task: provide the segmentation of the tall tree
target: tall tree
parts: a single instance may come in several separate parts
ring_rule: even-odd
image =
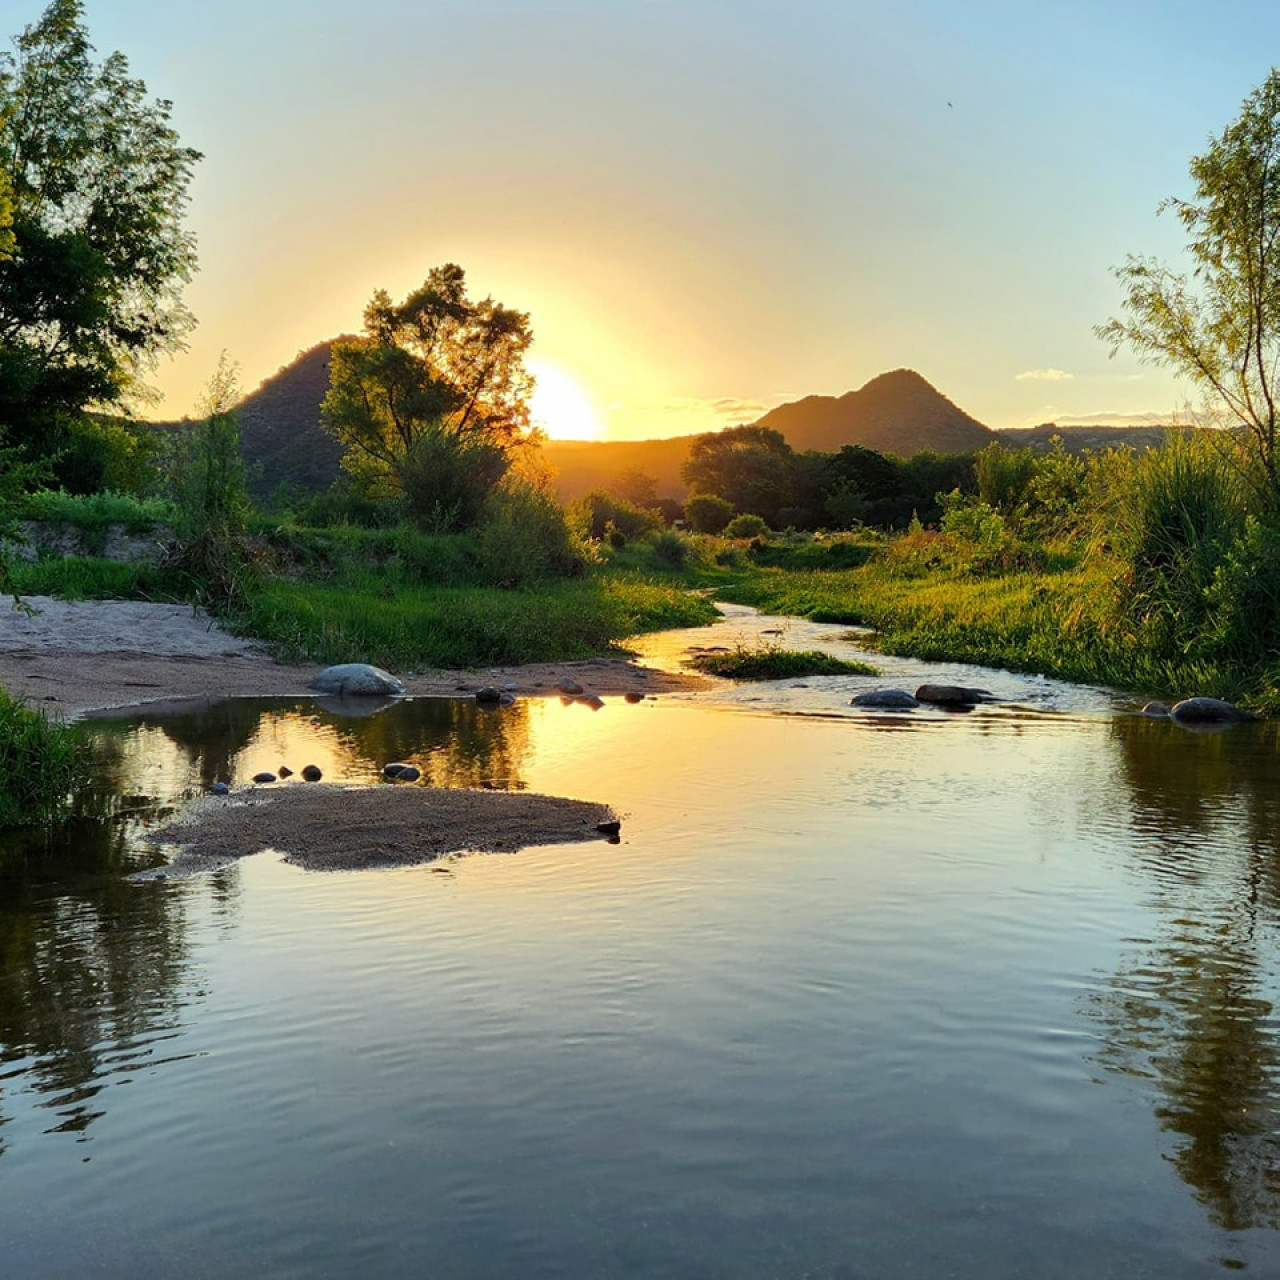
[[[195,267],[194,240],[181,224],[197,152],[182,146],[170,122],[171,103],[148,98],[145,83],[130,76],[125,55],[117,52],[95,63],[79,0],[53,0],[38,21],[13,40],[13,50],[0,55],[0,171],[7,175],[12,214],[10,256],[0,262],[0,427],[29,452],[49,451],[60,422],[88,407],[116,404],[140,387],[139,378],[160,353],[179,347],[192,322],[180,296]]]
[[[468,299],[463,269],[453,263],[432,269],[423,285],[397,305],[380,289],[365,310],[365,336],[337,343],[331,352],[330,388],[322,409],[325,428],[347,448],[342,465],[376,492],[405,497],[420,521],[438,528],[461,527],[476,520],[485,494],[505,473],[511,448],[521,441],[529,425],[528,402],[534,383],[523,362],[532,338],[528,315],[489,299]]]
[[[1147,360],[1169,365],[1204,389],[1211,412],[1244,430],[1263,494],[1280,506],[1280,283],[1280,71],[1273,69],[1265,82],[1244,101],[1240,116],[1189,163],[1196,194],[1192,200],[1168,199],[1160,207],[1174,210],[1189,234],[1188,251],[1194,265],[1190,277],[1151,258],[1131,256],[1115,273],[1125,287],[1124,314],[1096,330],[1114,349],[1128,344]]]
[[[745,425],[698,437],[693,443],[687,460],[682,467],[682,476],[694,492],[713,494],[731,503],[738,512],[759,515],[772,524],[776,523],[779,512],[790,504],[794,467],[794,452],[779,431],[758,425]]]

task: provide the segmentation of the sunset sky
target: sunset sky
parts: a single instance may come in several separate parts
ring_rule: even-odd
[[[199,239],[201,271],[186,296],[200,323],[186,353],[158,370],[162,417],[190,413],[223,348],[239,363],[247,390],[320,340],[359,328],[363,306],[377,286],[401,297],[443,261],[464,265],[473,291],[532,313],[535,364],[575,433],[637,438],[685,433],[754,419],[769,406],[810,393],[840,394],[893,367],[912,366],[967,411],[994,428],[1154,413],[1164,418],[1188,395],[1169,376],[1108,352],[1091,329],[1115,312],[1120,292],[1109,270],[1132,251],[1178,258],[1182,240],[1173,217],[1154,215],[1163,196],[1188,193],[1187,160],[1233,118],[1280,48],[1280,10],[1267,3],[1120,2],[741,0],[228,0],[199,7],[165,0],[86,0],[86,20],[100,56],[120,48],[154,95],[172,99],[181,138],[202,151],[189,220]],[[37,18],[42,4],[0,0],[8,35]]]

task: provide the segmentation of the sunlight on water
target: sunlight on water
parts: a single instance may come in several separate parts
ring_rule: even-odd
[[[814,683],[784,715],[733,695],[586,706],[534,699],[491,713],[460,701],[408,699],[355,718],[307,699],[241,700],[203,714],[94,727],[109,787],[52,863],[9,863],[0,904],[0,1247],[14,1275],[332,1275],[454,1275],[1203,1276],[1242,1262],[1264,1275],[1280,1267],[1280,1025],[1276,1025],[1280,770],[1274,725],[1209,736],[1103,710],[1106,695],[1084,690],[1056,697],[1066,714],[992,706],[965,716],[874,717],[849,713],[838,690]],[[390,759],[414,761],[434,783],[554,793],[612,804],[623,817],[622,840],[461,857],[392,872],[307,874],[267,853],[190,882],[129,885],[118,871],[151,859],[137,832],[212,781],[317,762],[329,778],[369,784]]]

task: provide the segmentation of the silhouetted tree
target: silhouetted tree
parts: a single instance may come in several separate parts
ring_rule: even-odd
[[[694,492],[713,494],[730,503],[738,512],[757,514],[776,527],[780,510],[791,505],[794,459],[793,450],[779,431],[752,424],[698,437],[691,446],[689,456],[682,468],[682,476]]]

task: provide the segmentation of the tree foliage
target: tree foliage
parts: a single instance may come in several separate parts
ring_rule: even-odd
[[[344,467],[374,491],[408,498],[411,509],[438,528],[463,527],[476,519],[485,493],[503,477],[510,452],[528,429],[528,400],[534,383],[523,362],[532,337],[527,314],[507,308],[490,298],[469,300],[462,267],[448,264],[432,269],[423,285],[397,305],[384,290],[376,292],[365,312],[365,336],[334,344],[330,368],[331,387],[323,406],[325,428],[345,446]],[[481,486],[475,493],[458,490],[468,476]]]
[[[58,425],[92,405],[112,405],[140,388],[139,377],[161,352],[179,347],[192,322],[180,295],[195,266],[194,241],[181,224],[197,152],[182,146],[170,122],[171,103],[148,98],[145,83],[130,76],[125,55],[117,52],[95,63],[79,0],[53,0],[38,21],[21,32],[0,62],[0,224],[0,425],[29,453],[47,453],[57,446]]]
[[[794,453],[783,435],[775,429],[749,424],[698,437],[691,446],[688,459],[682,466],[682,476],[694,493],[713,494],[725,500],[738,512],[756,514],[776,526],[779,512],[790,504]]]
[[[1192,380],[1205,392],[1208,404],[1219,418],[1246,431],[1263,494],[1280,505],[1280,459],[1277,454],[1280,408],[1277,399],[1280,370],[1280,71],[1273,69],[1265,82],[1244,101],[1240,116],[1189,163],[1196,194],[1192,200],[1169,199],[1160,206],[1174,210],[1190,237],[1187,246],[1194,267],[1189,277],[1152,258],[1132,256],[1115,273],[1125,288],[1124,318],[1114,318],[1096,331],[1114,347],[1131,346],[1143,359],[1169,365]]]

